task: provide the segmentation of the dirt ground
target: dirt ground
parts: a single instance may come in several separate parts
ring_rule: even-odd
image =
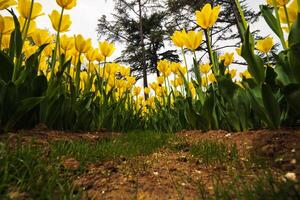
[[[170,145],[180,146],[179,150],[175,151],[167,147],[158,150],[153,154],[146,156],[141,156],[129,159],[121,158],[114,160],[90,164],[86,173],[75,178],[73,183],[77,191],[83,191],[83,199],[145,199],[149,200],[162,199],[197,199],[214,192],[214,181],[219,181],[225,184],[231,182],[234,175],[238,173],[249,180],[253,179],[257,175],[266,173],[265,168],[254,166],[249,166],[249,161],[253,155],[265,158],[267,162],[269,171],[277,177],[283,177],[287,173],[295,173],[299,181],[300,179],[300,130],[283,129],[275,131],[263,130],[238,133],[231,133],[224,131],[211,131],[207,132],[195,131],[183,131],[176,134],[178,140],[170,141]],[[214,140],[222,142],[228,145],[235,144],[238,150],[240,163],[236,165],[218,164],[219,165],[201,163],[198,159],[189,153],[189,147],[193,144],[202,140]],[[22,135],[21,142],[27,142],[31,140],[33,135],[41,144],[50,140],[68,140],[85,139],[93,141],[109,137],[116,137],[121,134],[100,132],[96,133],[63,133],[56,131],[46,131],[38,129]],[[13,133],[5,137],[9,141],[13,141],[17,138]]]

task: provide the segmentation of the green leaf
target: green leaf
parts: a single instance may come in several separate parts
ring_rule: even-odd
[[[27,113],[38,105],[43,101],[44,97],[31,97],[33,98],[28,98],[20,102],[20,103],[16,111],[13,115],[9,120],[5,126],[5,132],[6,132],[12,129],[19,120]]]
[[[254,39],[250,31],[249,26],[245,34],[245,39],[242,48],[242,54],[243,58],[247,61],[248,65],[248,70],[249,72],[252,76],[257,84],[261,86],[264,81],[265,77],[265,71],[264,62],[262,58],[254,54]]]
[[[260,7],[261,13],[264,18],[266,22],[275,34],[279,37],[280,37],[280,31],[281,27],[278,26],[278,23],[272,12],[273,12],[273,9],[265,5],[261,5]]]
[[[299,105],[300,99],[300,85],[298,84],[291,84],[287,86],[283,89],[283,92],[288,102],[288,103],[293,110],[293,112],[300,114],[300,103]]]
[[[272,128],[279,128],[280,126],[280,121],[281,113],[279,105],[273,93],[271,88],[268,84],[264,84],[262,87],[262,97],[265,110],[269,117],[272,123]]]
[[[13,37],[11,38],[10,49],[13,49],[14,51],[15,52],[10,52],[11,59],[14,55],[19,58],[21,56],[22,52],[23,45],[21,29],[20,28],[20,24],[17,17],[14,12],[13,10],[8,10],[13,17],[14,21],[14,24],[15,28],[13,32]]]
[[[295,45],[291,46],[289,51],[288,52],[288,58],[291,70],[296,82],[296,83],[300,83],[300,51],[300,42],[297,44],[293,44]]]
[[[289,42],[289,46],[292,47],[295,45],[300,43],[300,13],[298,13],[297,18],[293,25],[292,25],[288,40]]]
[[[1,51],[0,54],[0,80],[2,80],[6,82],[9,82],[12,78],[14,65],[10,58],[5,54]]]

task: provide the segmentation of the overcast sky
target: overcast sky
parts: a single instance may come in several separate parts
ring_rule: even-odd
[[[72,21],[72,25],[70,30],[68,33],[69,35],[78,34],[80,33],[86,37],[91,37],[95,46],[97,43],[97,35],[96,31],[97,25],[97,21],[103,14],[108,15],[113,12],[114,5],[112,0],[77,0],[77,6],[71,10],[66,10],[65,13],[71,15]],[[44,15],[37,18],[37,21],[40,28],[44,28],[52,30],[51,24],[48,15],[54,9],[60,10],[60,7],[56,4],[56,0],[36,0],[36,2],[40,2],[43,6]],[[259,5],[265,2],[265,0],[248,0],[250,7],[254,9],[259,9]],[[7,15],[7,11],[1,11],[0,14]]]
[[[71,10],[65,12],[71,15],[72,19],[72,24],[70,32],[67,34],[75,34],[80,33],[87,37],[91,37],[96,45],[97,37],[96,29],[97,27],[97,19],[104,14],[109,15],[113,10],[113,4],[112,0],[77,0],[77,6]],[[45,15],[38,18],[39,25],[43,28],[47,28],[51,27],[50,22],[48,15],[53,9],[60,9],[57,5],[55,0],[36,0],[42,4]],[[259,4],[263,3],[265,0],[248,0],[250,6],[254,9],[258,9]]]

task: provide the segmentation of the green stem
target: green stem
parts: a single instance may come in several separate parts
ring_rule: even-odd
[[[0,33],[0,52],[2,49],[2,41],[3,35],[4,34]]]
[[[240,4],[239,0],[235,0],[236,5],[238,9],[240,16],[241,17],[244,30],[247,30],[248,25],[246,20],[245,17],[244,13]]]
[[[31,1],[30,10],[29,19],[26,19],[25,22],[26,23],[25,30],[23,37],[23,45],[26,39],[27,35],[30,25],[32,15],[34,4],[34,0]],[[27,20],[27,24],[26,22]]]
[[[24,24],[25,28],[25,31],[22,36],[22,41],[21,48],[22,50],[27,37],[27,35],[29,28],[32,15],[32,13],[34,5],[34,0],[32,0],[31,3],[30,8],[29,19],[26,19]],[[14,67],[12,78],[13,83],[17,78],[17,74],[19,73],[19,70],[22,64],[22,52],[17,59],[16,61],[16,65]]]
[[[286,5],[284,5],[285,16],[286,16],[288,27],[289,32],[291,29],[290,21],[289,18],[288,11]]]
[[[81,66],[80,61],[81,53],[80,51],[77,64],[76,69],[76,73],[75,82],[76,86],[77,96],[79,95],[80,87],[80,73],[81,69],[80,68]]]
[[[213,52],[212,50],[211,39],[209,35],[209,29],[207,29],[203,32],[205,32],[205,36],[207,41],[207,45],[209,52],[209,57],[212,59],[210,59],[211,61],[211,65],[213,66],[213,70],[215,74],[217,71],[214,60]]]
[[[189,83],[189,74],[187,62],[186,56],[184,50],[183,46],[181,49],[184,61],[185,66],[187,71],[187,80]]]
[[[54,51],[52,57],[51,64],[51,68],[52,70],[51,77],[55,76],[54,75],[54,70],[56,61],[57,53],[57,49],[60,48],[60,44],[59,46],[60,40],[60,30],[62,22],[63,15],[64,11],[64,8],[62,8],[59,22],[56,38],[56,41]],[[80,59],[80,56],[79,57]]]
[[[275,13],[277,20],[279,31],[279,37],[281,42],[284,49],[287,49],[287,46],[285,41],[284,38],[283,29],[282,31],[281,24],[279,14],[278,8],[277,5],[276,0],[273,0],[274,10],[275,8]]]

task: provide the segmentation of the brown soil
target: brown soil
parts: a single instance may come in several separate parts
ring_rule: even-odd
[[[93,132],[82,132],[84,131],[78,132],[50,130],[48,128],[43,125],[38,125],[37,127],[31,130],[21,131],[17,133],[10,133],[3,135],[0,134],[0,141],[6,141],[8,144],[13,145],[18,142],[19,143],[23,143],[25,144],[34,142],[36,144],[47,144],[50,142],[62,140],[66,141],[71,140],[85,140],[89,141],[94,142],[105,139],[109,139],[120,136],[122,134],[120,133],[103,131]]]
[[[297,174],[299,181],[299,162],[300,132],[283,130],[277,131],[263,131],[253,131],[242,133],[230,133],[222,131],[212,131],[205,133],[199,131],[179,132],[176,136],[183,138],[187,147],[197,141],[210,139],[221,141],[227,144],[236,144],[239,152],[241,162],[237,165],[206,165],[201,163],[184,149],[178,152],[172,151],[166,148],[160,150],[148,156],[139,157],[128,160],[123,159],[95,164],[90,165],[87,173],[77,178],[74,182],[76,188],[85,190],[83,199],[145,199],[149,200],[162,199],[200,199],[207,194],[207,190],[211,195],[214,191],[213,184],[214,181],[220,181],[225,184],[231,182],[233,176],[237,171],[250,181],[260,174],[266,174],[265,168],[261,168],[257,166],[248,166],[251,155],[255,154],[267,158],[270,163],[269,171],[276,177],[283,177],[288,172],[293,172]],[[201,192],[201,186],[204,186],[206,192]],[[282,158],[282,162],[278,162],[278,158]],[[296,163],[292,162],[296,159]]]
[[[90,164],[85,174],[75,178],[74,183],[75,189],[83,192],[83,199],[145,199],[149,200],[162,199],[199,199],[214,192],[213,183],[218,181],[224,184],[230,183],[237,172],[246,179],[251,182],[255,177],[266,173],[266,169],[257,165],[252,164],[251,158],[259,156],[267,160],[268,167],[268,171],[276,177],[283,179],[284,175],[289,172],[293,172],[297,175],[297,179],[300,180],[300,130],[280,130],[274,131],[264,130],[239,133],[230,133],[223,131],[210,131],[205,133],[200,131],[185,131],[175,134],[180,140],[170,141],[171,145],[177,145],[181,146],[180,151],[174,151],[167,147],[159,150],[152,154],[147,156],[141,156],[130,159],[122,158],[109,161]],[[239,154],[239,160],[238,164],[203,164],[188,152],[189,146],[199,141],[208,139],[222,142],[229,145],[236,144]],[[67,133],[54,131],[40,130],[38,129],[22,135],[11,134],[1,137],[10,141],[20,140],[24,142],[32,141],[33,136],[42,144],[51,140],[71,140],[86,139],[92,141],[96,141],[105,138],[118,136],[120,134],[103,132],[93,133]],[[74,163],[78,165],[77,161],[70,158],[63,164],[72,168]]]

